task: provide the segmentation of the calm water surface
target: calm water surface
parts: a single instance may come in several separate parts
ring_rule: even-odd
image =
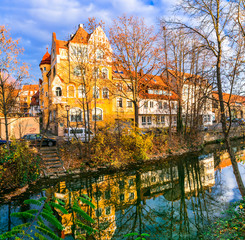
[[[22,221],[9,217],[11,212],[22,211],[26,210],[26,206],[22,204],[25,198],[37,198],[46,194],[51,193],[61,199],[65,200],[67,208],[76,195],[85,194],[89,196],[96,207],[96,211],[91,214],[96,221],[95,228],[101,229],[95,239],[124,239],[123,235],[130,232],[147,233],[151,235],[150,239],[158,240],[161,239],[198,239],[199,234],[205,225],[209,224],[225,210],[230,202],[236,201],[241,198],[227,153],[217,145],[213,148],[207,147],[204,152],[197,154],[190,154],[176,158],[170,158],[168,162],[158,163],[151,166],[142,166],[136,169],[110,174],[79,176],[60,180],[55,182],[50,187],[45,183],[40,183],[38,186],[29,188],[30,192],[20,197],[14,201],[0,205],[0,233],[5,231]],[[241,160],[245,159],[245,144],[240,142],[234,142],[234,149],[239,159]],[[61,218],[65,226],[64,234],[69,238],[69,234],[71,230],[67,215],[63,215]],[[245,180],[245,165],[239,162],[239,168],[244,182]]]

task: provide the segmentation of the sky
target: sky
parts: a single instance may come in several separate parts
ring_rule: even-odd
[[[96,19],[105,22],[105,27],[108,29],[113,19],[124,14],[144,17],[146,24],[151,25],[157,25],[161,17],[171,16],[173,9],[173,5],[179,0],[93,0],[0,0],[0,24],[6,26],[10,31],[12,38],[20,40],[20,46],[25,49],[24,53],[21,57],[22,60],[30,65],[30,76],[29,83],[37,83],[39,78],[41,78],[41,73],[39,69],[39,64],[48,47],[50,53],[52,36],[52,32],[56,32],[57,39],[63,40],[67,40],[69,35],[78,28],[78,24],[87,22],[89,17],[96,17]]]

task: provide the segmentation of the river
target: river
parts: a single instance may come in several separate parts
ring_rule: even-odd
[[[229,157],[226,151],[222,149],[223,145],[212,145],[205,148],[203,152],[175,157],[153,164],[144,165],[120,172],[95,174],[84,174],[65,178],[50,182],[41,181],[36,185],[30,186],[26,193],[9,202],[0,204],[0,233],[1,233],[22,222],[9,217],[10,213],[26,210],[26,206],[22,204],[24,199],[37,198],[51,192],[57,197],[64,200],[68,206],[75,195],[86,194],[91,198],[96,210],[91,214],[96,223],[94,228],[101,229],[95,239],[124,239],[123,235],[131,232],[146,233],[150,234],[150,239],[154,240],[165,239],[198,239],[200,231],[208,224],[221,215],[231,202],[241,199],[234,175]],[[238,167],[245,182],[245,166],[241,160],[245,160],[245,143],[240,141],[233,142],[233,147],[240,162]],[[66,225],[62,235],[70,239],[71,227],[65,213],[61,218]]]

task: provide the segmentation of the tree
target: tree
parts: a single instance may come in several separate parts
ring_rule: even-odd
[[[19,55],[24,51],[19,45],[19,40],[13,40],[10,36],[9,31],[2,25],[0,28],[0,112],[4,117],[6,138],[7,142],[7,146],[9,149],[9,137],[8,126],[9,124],[8,117],[10,117],[17,102],[17,97],[18,97],[22,80],[26,77],[28,73],[27,71],[28,67],[25,63],[21,63],[19,59]]]
[[[224,85],[226,83],[230,85],[230,92],[231,94],[235,83],[239,75],[237,70],[242,66],[242,56],[241,52],[243,52],[244,44],[240,44],[238,32],[234,32],[232,28],[234,25],[233,16],[234,14],[233,3],[221,0],[212,1],[208,0],[182,0],[177,9],[184,11],[185,14],[191,16],[191,20],[188,24],[184,22],[176,21],[171,21],[174,26],[177,27],[188,30],[192,34],[197,34],[201,45],[211,53],[215,61],[213,76],[214,77],[218,92],[221,117],[222,129],[226,147],[229,153],[233,167],[233,171],[237,181],[238,186],[242,196],[245,196],[245,190],[238,167],[233,149],[231,148],[229,134],[230,127],[227,129],[225,111],[225,106],[223,98]],[[230,68],[226,68],[228,64]]]
[[[116,19],[115,19],[109,31],[110,37],[110,42],[113,49],[112,60],[113,64],[112,65],[114,70],[116,79],[113,80],[112,84],[116,87],[114,93],[115,95],[132,101],[134,108],[134,120],[135,126],[138,126],[139,96],[140,92],[144,90],[143,86],[146,87],[145,80],[146,78],[149,83],[160,70],[161,48],[157,44],[158,37],[154,30],[153,26],[148,27],[145,23],[143,18],[134,17],[132,16],[128,17],[125,15]]]

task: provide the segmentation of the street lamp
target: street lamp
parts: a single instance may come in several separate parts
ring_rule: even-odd
[[[67,105],[66,104],[65,109],[67,112],[67,122],[68,136],[68,142],[69,140],[69,114],[68,113],[70,109],[70,105]]]

